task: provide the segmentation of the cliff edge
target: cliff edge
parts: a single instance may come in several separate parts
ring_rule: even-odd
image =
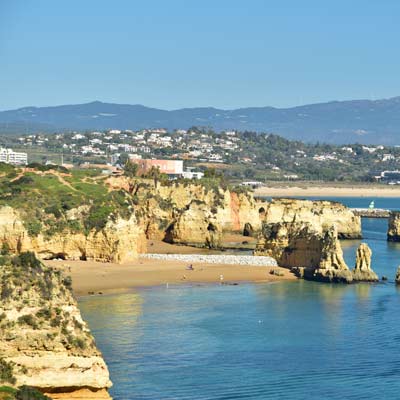
[[[83,320],[71,292],[71,282],[58,271],[45,266],[30,251],[13,257],[1,256],[0,279],[0,329],[0,365],[1,369],[0,380],[1,384],[17,387],[25,385],[38,389],[53,399],[65,398],[98,399],[111,399],[107,391],[111,384],[107,367],[86,324]]]

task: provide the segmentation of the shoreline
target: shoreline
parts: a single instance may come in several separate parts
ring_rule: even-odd
[[[254,194],[255,197],[388,197],[386,198],[400,197],[400,187],[390,187],[384,186],[380,187],[376,186],[347,186],[349,187],[341,186],[315,186],[311,185],[306,187],[298,186],[266,187],[262,187],[255,189]]]
[[[161,260],[138,258],[137,260],[121,264],[108,263],[89,261],[47,260],[45,264],[59,269],[72,278],[72,286],[74,294],[78,297],[87,295],[123,293],[136,288],[155,287],[164,286],[168,284],[174,285],[187,284],[220,284],[222,274],[224,284],[270,282],[286,280],[298,280],[288,269],[276,267],[241,265],[217,264],[208,264],[200,262],[192,262],[194,270],[187,270],[188,263],[180,261]],[[277,276],[269,273],[272,269],[282,271],[283,276]]]

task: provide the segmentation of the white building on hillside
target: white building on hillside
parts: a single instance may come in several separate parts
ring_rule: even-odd
[[[182,172],[182,177],[186,179],[200,179],[204,177],[204,173],[203,172],[195,171],[194,168],[189,167],[186,169],[187,170]]]
[[[0,147],[0,162],[17,165],[26,165],[28,162],[28,158],[27,153],[19,152],[15,152],[11,149],[8,149]]]

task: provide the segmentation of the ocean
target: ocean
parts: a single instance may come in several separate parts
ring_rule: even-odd
[[[363,219],[363,240],[372,248],[372,267],[379,276],[386,275],[389,281],[371,284],[340,285],[301,281],[260,284],[179,286],[142,289],[123,294],[83,297],[79,301],[83,316],[87,320],[108,365],[114,385],[110,392],[115,400],[167,400],[309,399],[398,399],[400,395],[400,290],[394,283],[395,270],[400,263],[400,244],[386,242],[387,219]],[[373,199],[377,208],[400,208],[400,199],[329,198],[353,207],[367,207]],[[361,240],[342,241],[345,259],[351,269],[354,265],[356,249]]]

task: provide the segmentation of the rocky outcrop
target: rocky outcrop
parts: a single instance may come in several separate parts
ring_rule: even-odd
[[[134,215],[128,220],[118,218],[114,221],[110,219],[102,230],[94,229],[87,234],[83,232],[74,232],[67,229],[61,232],[55,233],[51,236],[47,236],[41,233],[37,235],[29,235],[19,212],[10,207],[1,207],[0,212],[0,248],[5,247],[16,254],[26,251],[33,251],[40,257],[44,259],[54,258],[92,260],[98,261],[121,262],[136,258],[138,254],[145,251],[146,242],[143,230],[138,224]]]
[[[397,269],[395,279],[395,283],[398,285],[400,285],[400,265]]]
[[[166,185],[150,183],[139,183],[132,186],[130,190],[133,197],[137,199],[138,208],[136,212],[139,222],[146,234],[147,238],[171,241],[174,243],[201,246],[209,246],[210,238],[208,234],[201,239],[200,232],[204,232],[204,222],[199,218],[192,218],[192,215],[198,215],[203,213],[207,222],[211,219],[211,224],[220,232],[243,232],[246,225],[254,232],[259,232],[261,228],[261,220],[256,202],[251,193],[237,193],[233,191],[213,188],[209,189],[202,185],[193,183],[187,184],[180,183]],[[183,227],[183,222],[191,224],[187,227]],[[194,203],[201,204],[201,211]],[[124,179],[119,178],[122,182],[126,183]]]
[[[222,228],[216,217],[205,204],[193,200],[189,205],[188,208],[177,216],[175,221],[169,228],[165,240],[172,243],[189,245],[193,246],[213,248],[219,248],[221,244],[222,232]]]
[[[358,248],[356,254],[356,262],[355,267],[352,272],[354,281],[364,281],[369,282],[380,281],[377,275],[371,268],[371,261],[372,251],[366,243],[361,243]]]
[[[391,211],[390,214],[388,222],[388,226],[387,239],[389,241],[396,242],[400,242],[400,212],[396,211]]]
[[[321,233],[327,230],[332,226],[336,226],[339,238],[344,239],[357,238],[361,238],[361,220],[359,216],[355,216],[352,211],[341,203],[329,201],[318,201],[291,199],[278,198],[266,203],[260,207],[260,213],[264,214],[264,221],[268,223],[287,222],[307,223],[311,225],[314,230]]]
[[[16,386],[27,385],[39,389],[53,399],[59,398],[110,399],[107,389],[111,386],[107,367],[86,324],[83,320],[70,289],[70,281],[59,272],[43,265],[34,257],[33,253],[23,253],[15,258],[3,257],[0,272],[1,298],[0,311],[0,361],[3,367],[7,369],[7,374],[1,374],[2,384]],[[76,397],[85,392],[85,397]]]
[[[262,231],[255,251],[255,255],[265,255],[270,256],[276,259],[279,266],[290,268],[299,275],[307,279],[330,282],[352,282],[353,277],[343,258],[343,254],[335,227],[332,227],[323,232],[317,232],[311,224],[294,222],[283,222],[281,223],[264,223]]]

